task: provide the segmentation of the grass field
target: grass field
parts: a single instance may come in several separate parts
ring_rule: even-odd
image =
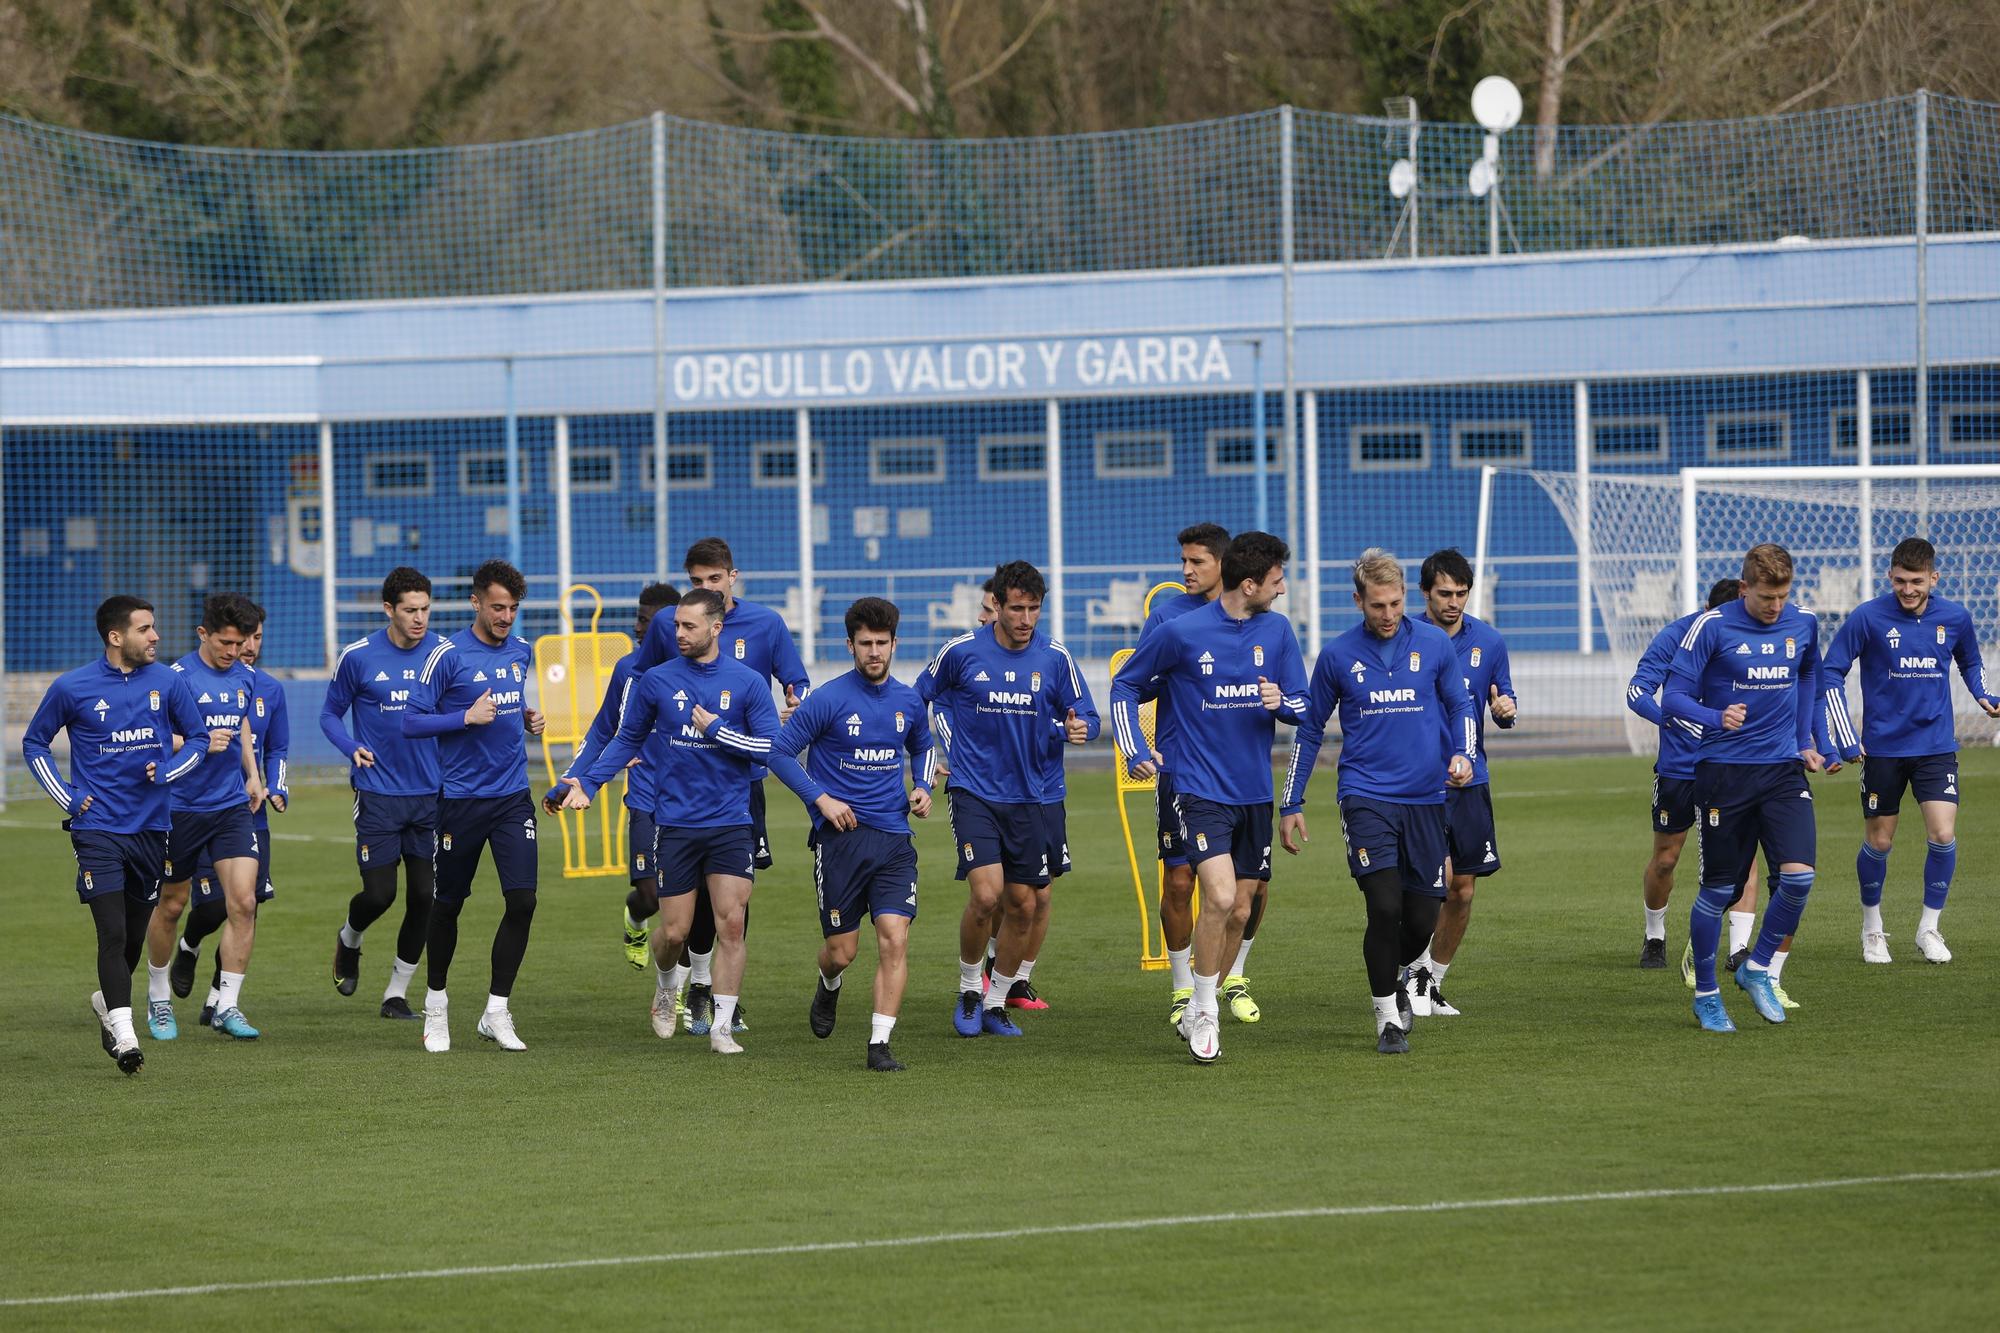
[[[1966,754],[1960,872],[1945,926],[1958,960],[1944,968],[1913,961],[1922,829],[1906,831],[1885,901],[1896,965],[1860,964],[1852,862],[1860,825],[1852,771],[1819,783],[1824,871],[1785,982],[1805,1008],[1772,1029],[1726,986],[1738,1035],[1700,1034],[1677,973],[1636,970],[1648,771],[1641,760],[1523,760],[1498,766],[1502,875],[1487,883],[1450,989],[1465,1017],[1419,1021],[1408,1058],[1377,1057],[1359,958],[1361,907],[1343,868],[1327,773],[1316,782],[1310,854],[1282,864],[1251,972],[1265,1017],[1255,1028],[1224,1021],[1222,1061],[1196,1068],[1164,1024],[1165,977],[1137,969],[1137,917],[1104,772],[1080,774],[1069,821],[1078,873],[1059,884],[1054,929],[1034,979],[1054,1008],[1025,1018],[1026,1040],[959,1040],[948,1029],[959,893],[941,820],[922,830],[926,901],[912,941],[912,993],[894,1043],[908,1073],[873,1077],[861,1068],[873,950],[865,940],[833,1039],[814,1041],[804,1022],[816,935],[798,805],[772,784],[780,865],[757,885],[742,1059],[649,1033],[650,977],[628,970],[615,944],[621,882],[557,878],[554,829],[545,832],[542,904],[513,1006],[529,1052],[509,1056],[471,1037],[498,898],[488,880],[468,908],[454,977],[455,1050],[427,1057],[415,1026],[376,1018],[396,917],[371,931],[360,993],[343,1001],[327,980],[331,938],[355,879],[342,789],[303,788],[277,827],[278,900],[266,909],[243,1007],[266,1037],[240,1046],[193,1026],[199,996],[179,1004],[183,1034],[128,1081],[103,1057],[87,1007],[93,948],[65,839],[47,802],[19,801],[4,811],[9,881],[0,1075],[0,1325],[531,1327],[548,1325],[1162,1327],[1287,1325],[1869,1327],[1980,1322],[2000,1266],[2000,1046],[1992,1014],[2000,926],[2000,753]],[[1677,957],[1693,887],[1691,855],[1669,924]],[[86,1294],[215,1285],[242,1288],[99,1301]]]

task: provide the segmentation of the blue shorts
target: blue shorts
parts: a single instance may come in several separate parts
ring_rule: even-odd
[[[861,826],[842,832],[817,827],[807,842],[813,853],[813,873],[823,936],[830,937],[858,930],[863,912],[876,919],[890,915],[914,918],[917,912],[917,857],[911,836]]]
[[[255,900],[259,904],[275,898],[275,888],[271,878],[271,848],[268,828],[256,829],[258,845],[257,859],[258,865]],[[219,881],[215,878],[212,858],[205,855],[196,866],[191,901],[198,903],[212,899],[220,900],[223,894]]]
[[[443,902],[462,902],[469,896],[484,848],[491,846],[502,892],[533,890],[537,887],[538,869],[535,808],[529,791],[498,797],[440,798],[437,805],[438,844],[434,858],[436,898]]]
[[[393,868],[405,857],[426,860],[435,859],[439,801],[436,795],[394,796],[356,789],[353,808],[357,861],[362,870],[385,866]]]
[[[764,782],[760,779],[750,783],[750,808],[751,824],[754,840],[754,868],[767,869],[774,865],[767,830],[767,811]]]
[[[1693,778],[1672,778],[1656,773],[1653,786],[1651,825],[1656,833],[1672,834],[1684,832],[1695,824],[1696,815]]]
[[[1066,803],[1062,801],[1043,804],[1044,838],[1048,850],[1051,881],[1068,873],[1072,867],[1067,841],[1066,824]]]
[[[1760,843],[1772,870],[1786,863],[1816,864],[1816,812],[1801,760],[1789,760],[1762,764],[1737,764],[1714,761],[1697,762],[1695,788],[1700,834],[1700,882],[1740,884],[1748,873]]]
[[[1037,803],[990,803],[957,786],[949,789],[951,824],[957,849],[955,878],[963,881],[974,869],[999,864],[1006,882],[1040,887],[1051,882],[1050,855],[1044,807]]]
[[[1360,796],[1339,798],[1343,838],[1346,844],[1350,874],[1355,878],[1387,868],[1398,868],[1403,891],[1441,899],[1445,897],[1444,865],[1450,845],[1444,804],[1410,804]]]
[[[654,864],[658,873],[658,897],[664,899],[682,896],[703,888],[709,875],[725,875],[754,881],[756,836],[752,825],[685,829],[657,825],[654,846]]]
[[[1870,816],[1899,814],[1904,788],[1908,788],[1919,804],[1936,801],[1958,804],[1958,762],[1956,752],[1913,757],[1866,756],[1863,761],[1861,792],[1864,814]]]
[[[1453,873],[1457,876],[1485,877],[1496,872],[1502,867],[1497,851],[1490,784],[1481,783],[1460,788],[1447,788],[1445,795],[1445,811]]]
[[[119,892],[130,892],[144,899],[156,899],[163,876],[167,842],[166,831],[152,830],[124,833],[94,830],[71,830],[71,840],[78,867],[76,889],[80,902]]]
[[[1240,805],[1219,803],[1188,794],[1176,794],[1175,803],[1188,864],[1197,866],[1211,858],[1230,854],[1237,880],[1271,880],[1272,811],[1269,805]]]
[[[257,857],[262,842],[246,803],[208,811],[177,810],[173,812],[163,876],[167,883],[190,882],[204,859],[211,864],[224,859]]]
[[[655,851],[656,829],[651,812],[628,807],[626,812],[629,872],[629,882],[635,886],[644,881],[655,881],[658,875]]]
[[[1175,789],[1170,773],[1162,770],[1156,774],[1155,787],[1156,821],[1160,861],[1169,867],[1189,865],[1189,858],[1181,837],[1180,820],[1175,811]]]

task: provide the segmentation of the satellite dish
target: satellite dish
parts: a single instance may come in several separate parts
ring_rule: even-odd
[[[1417,181],[1415,165],[1405,157],[1395,162],[1390,171],[1388,181],[1389,191],[1395,199],[1407,198],[1413,191]]]
[[[1497,174],[1492,163],[1482,158],[1474,161],[1469,173],[1468,187],[1471,194],[1478,199],[1486,196],[1496,183]]]
[[[1511,81],[1502,76],[1494,75],[1481,79],[1471,93],[1471,106],[1476,121],[1489,132],[1497,134],[1505,132],[1518,124],[1522,113],[1523,105],[1519,90]]]

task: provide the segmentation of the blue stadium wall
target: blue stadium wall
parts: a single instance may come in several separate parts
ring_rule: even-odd
[[[510,400],[522,455],[520,550],[533,582],[528,633],[554,628],[554,423],[567,417],[573,461],[573,572],[627,605],[653,563],[651,303],[643,292],[592,297],[25,317],[0,319],[7,670],[53,671],[93,652],[87,608],[114,589],[167,588],[168,650],[182,650],[204,590],[243,589],[272,613],[266,663],[282,669],[324,665],[321,593],[316,564],[319,421],[333,422],[342,636],[377,624],[369,585],[403,562],[450,581],[506,548],[503,452]],[[798,568],[793,411],[812,411],[822,644],[838,639],[839,611],[852,596],[888,589],[906,609],[906,643],[939,641],[927,609],[1001,558],[1046,558],[1045,400],[1060,402],[1067,636],[1086,656],[1105,656],[1132,636],[1085,614],[1114,578],[1171,576],[1174,529],[1201,517],[1250,526],[1253,338],[1262,339],[1268,432],[1282,426],[1275,270],[672,294],[668,335],[671,548],[712,533],[730,539],[752,597],[780,603]],[[1341,623],[1340,569],[1363,545],[1388,545],[1411,560],[1440,545],[1472,546],[1480,463],[1574,468],[1574,382],[1589,382],[1597,472],[1655,472],[1731,461],[1817,465],[1853,462],[1855,371],[1871,368],[1877,461],[1908,461],[1914,388],[1908,243],[1870,243],[1323,267],[1299,272],[1298,386],[1314,392],[1328,624]],[[2000,462],[2000,241],[1977,238],[1932,245],[1929,457],[1936,462]],[[1526,485],[1496,490],[1495,558],[1548,564],[1550,577],[1500,580],[1496,616],[1522,650],[1573,648],[1577,611],[1560,566],[1575,547],[1545,498]],[[1022,375],[969,380],[983,346],[988,372],[1014,346]],[[1268,478],[1270,525],[1285,525],[1283,472]],[[794,356],[783,384],[764,372],[766,350]],[[932,380],[909,372],[917,355],[957,367]]]

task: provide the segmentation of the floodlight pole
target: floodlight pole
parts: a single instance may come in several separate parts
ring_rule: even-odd
[[[1250,339],[1253,358],[1252,451],[1254,462],[1254,513],[1256,530],[1269,532],[1268,472],[1266,454],[1266,412],[1262,338]]]
[[[1499,153],[1499,136],[1488,132],[1484,139],[1484,154],[1487,161],[1493,165],[1494,173],[1493,182],[1487,193],[1488,253],[1490,257],[1497,257],[1499,250],[1499,196],[1500,184],[1498,175]]]

